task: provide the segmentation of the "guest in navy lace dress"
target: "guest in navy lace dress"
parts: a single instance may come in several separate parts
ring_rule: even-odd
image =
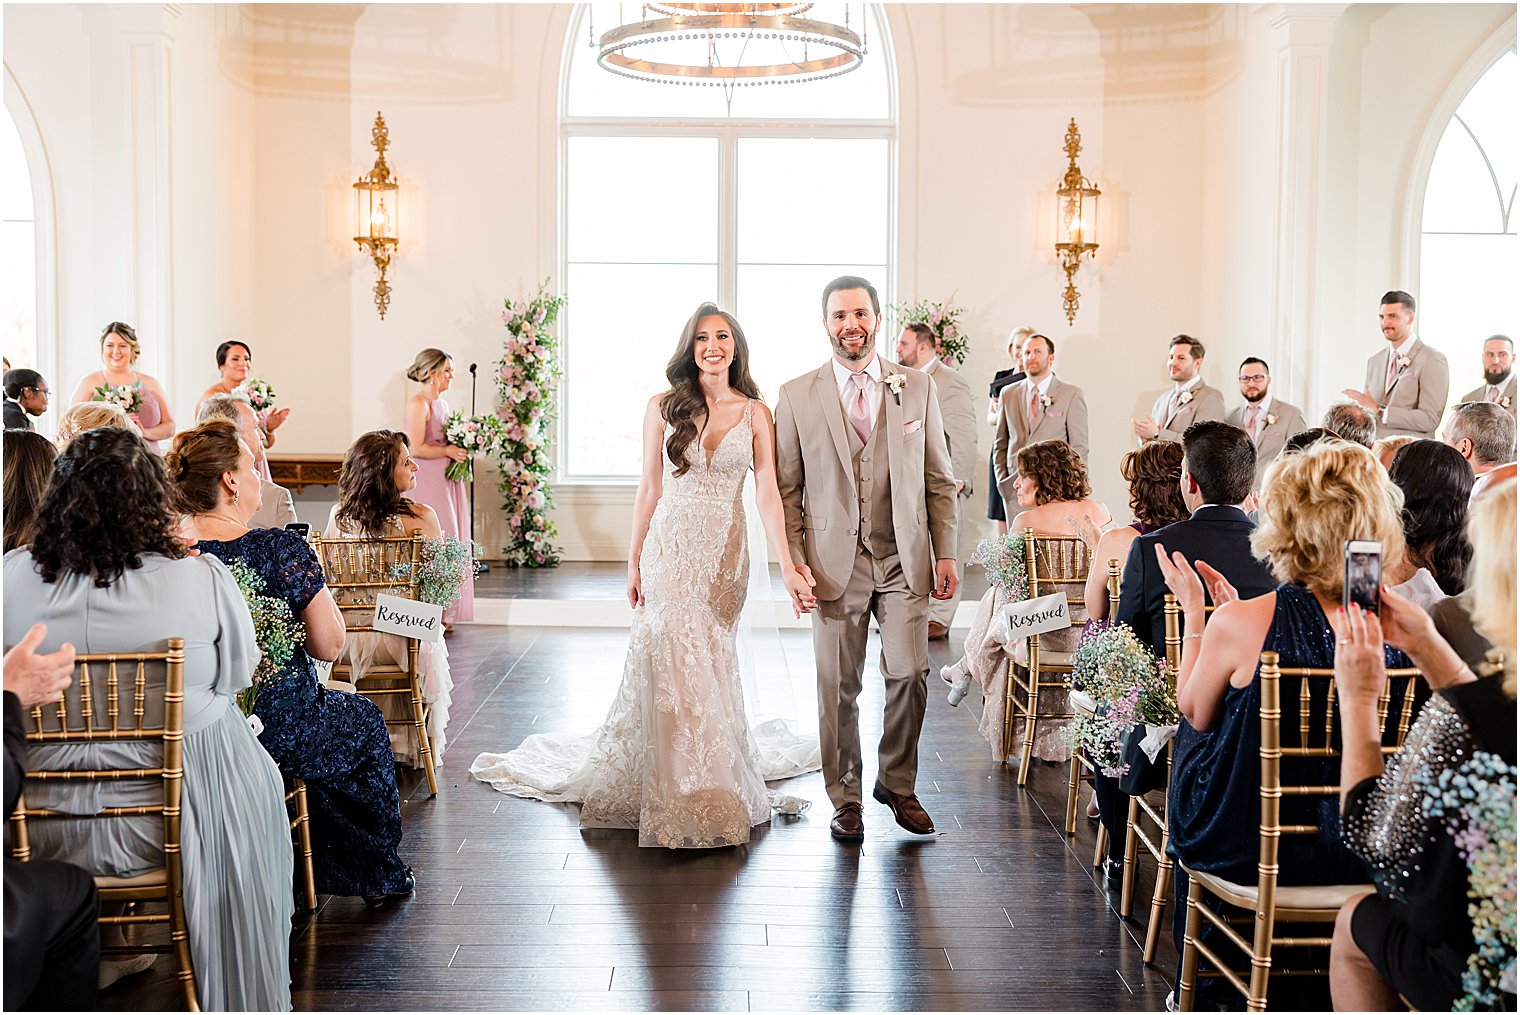
[[[259,506],[260,487],[251,450],[239,438],[235,426],[224,420],[212,420],[177,435],[166,463],[182,509],[191,514],[200,550],[230,563],[242,559],[265,583],[263,594],[285,599],[306,630],[305,650],[298,648],[282,677],[259,686],[254,709],[264,727],[258,738],[286,775],[306,779],[311,818],[316,884],[321,893],[360,896],[372,905],[411,891],[414,879],[397,852],[403,831],[389,738],[379,708],[362,696],[324,689],[316,679],[311,657],[335,659],[344,642],[344,625],[315,555],[297,534],[277,529],[247,529],[247,520]]]

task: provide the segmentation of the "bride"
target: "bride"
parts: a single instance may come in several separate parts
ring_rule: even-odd
[[[771,809],[799,814],[810,802],[765,789],[765,783],[820,768],[818,740],[800,738],[782,721],[751,728],[746,714],[736,647],[736,630],[746,595],[749,563],[741,495],[746,474],[753,468],[758,511],[798,616],[817,606],[809,583],[792,566],[775,474],[773,421],[748,370],[748,346],[734,317],[706,302],[689,318],[666,372],[671,389],[649,401],[644,424],[643,469],[635,506],[627,589],[634,615],[622,682],[600,730],[585,736],[534,734],[508,754],[481,754],[471,766],[471,775],[505,793],[548,801],[580,802],[583,827],[638,828],[640,846],[709,847],[747,843],[753,826],[767,822]]]

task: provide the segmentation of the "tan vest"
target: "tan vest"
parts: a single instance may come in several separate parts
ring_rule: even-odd
[[[863,445],[845,414],[845,428],[851,451],[860,516],[859,542],[863,550],[879,560],[895,555],[898,551],[893,530],[891,488],[887,440],[885,434],[886,414],[884,404],[878,407],[876,423],[869,442]]]

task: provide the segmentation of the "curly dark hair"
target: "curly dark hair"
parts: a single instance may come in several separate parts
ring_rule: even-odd
[[[734,317],[711,303],[703,303],[696,310],[683,328],[676,350],[665,369],[670,388],[660,399],[659,406],[662,418],[673,427],[673,432],[666,442],[666,452],[674,468],[673,476],[681,476],[691,468],[686,453],[699,432],[695,416],[702,414],[706,425],[706,399],[700,385],[700,371],[696,364],[695,341],[701,320],[710,316],[720,316],[726,321],[734,342],[734,353],[728,370],[728,383],[733,390],[750,398],[761,400],[761,394],[749,371],[749,349],[742,330]]]
[[[1121,475],[1129,486],[1129,505],[1137,522],[1153,529],[1187,518],[1189,514],[1180,486],[1183,458],[1182,444],[1174,441],[1152,441],[1126,453],[1121,460]]]
[[[173,494],[160,459],[137,432],[114,428],[97,428],[76,436],[56,461],[55,470],[37,514],[31,551],[37,571],[48,584],[69,573],[93,577],[95,587],[107,588],[127,570],[140,568],[147,553],[178,559],[188,553],[176,535],[177,518],[171,508]]]
[[[1025,446],[1017,453],[1016,466],[1019,473],[1033,478],[1036,483],[1036,507],[1047,503],[1078,501],[1091,496],[1091,489],[1087,468],[1071,446],[1062,440],[1048,440]]]
[[[1407,552],[1412,563],[1427,568],[1445,593],[1455,595],[1465,590],[1473,550],[1465,532],[1469,499],[1475,479],[1462,454],[1440,441],[1421,439],[1399,448],[1388,470],[1388,477],[1405,493],[1402,517]]]
[[[29,543],[38,508],[52,475],[57,452],[52,442],[35,431],[6,429],[3,438],[4,465],[3,470],[3,495],[4,503],[3,548],[6,552]]]
[[[395,481],[395,471],[398,464],[409,455],[409,439],[403,431],[384,429],[362,434],[348,450],[341,466],[338,483],[339,491],[336,519],[344,527],[365,535],[381,535],[393,518],[413,518],[418,515],[414,504],[403,496]]]

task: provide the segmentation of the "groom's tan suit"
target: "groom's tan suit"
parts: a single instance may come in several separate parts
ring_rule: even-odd
[[[879,748],[878,783],[890,792],[904,796],[914,793],[918,760],[917,745],[926,705],[928,597],[934,583],[934,560],[956,557],[954,481],[938,403],[927,374],[879,361],[882,377],[868,441],[862,440],[848,421],[842,401],[840,378],[833,361],[782,386],[776,412],[778,477],[792,557],[812,569],[819,606],[813,617],[823,771],[833,806],[862,801],[862,764],[856,700],[861,690],[870,615],[876,615],[883,643],[880,665],[886,692],[883,735]],[[894,374],[905,375],[898,395],[886,381]]]

